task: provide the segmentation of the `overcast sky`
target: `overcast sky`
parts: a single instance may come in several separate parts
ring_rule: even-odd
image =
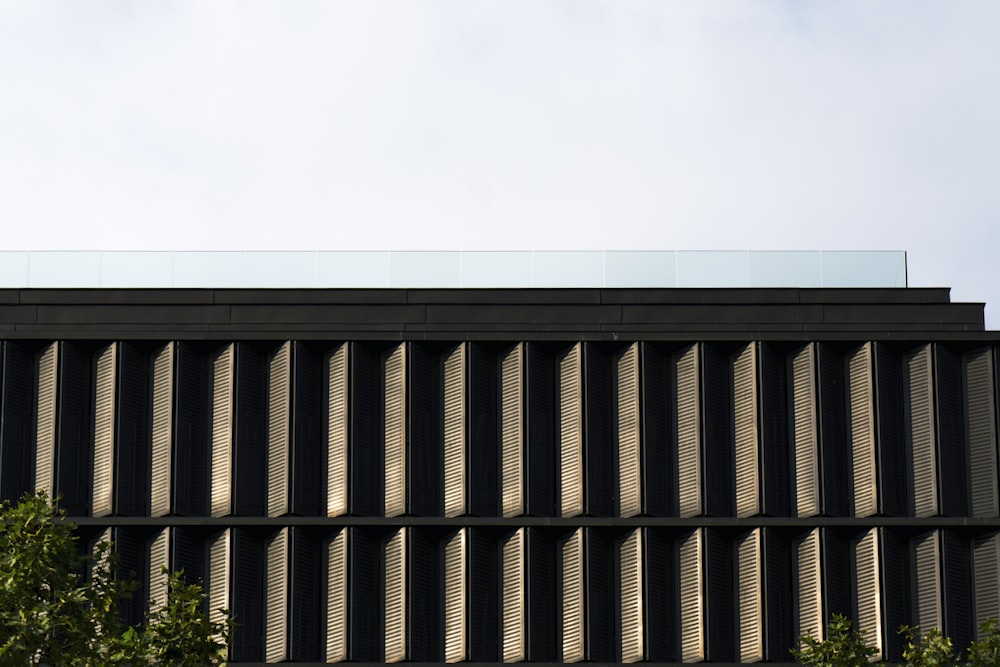
[[[397,2],[0,0],[0,222],[4,249],[908,249],[911,285],[952,285],[954,300],[991,301],[990,326],[1000,327],[1000,269],[995,260],[1000,224],[1000,1],[768,1],[402,0]]]

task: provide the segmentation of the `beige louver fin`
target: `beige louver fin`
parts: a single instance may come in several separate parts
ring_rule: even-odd
[[[407,574],[406,570],[407,538],[407,528],[400,528],[385,545],[385,615],[384,619],[385,639],[384,659],[386,663],[398,662],[406,659],[406,650]]]
[[[791,401],[795,487],[796,517],[816,516],[821,513],[820,490],[820,459],[818,441],[816,358],[816,344],[811,342],[793,355],[791,365]]]
[[[760,448],[759,435],[757,385],[759,354],[757,345],[751,342],[733,360],[733,388],[734,412],[736,512],[738,517],[751,517],[761,512],[759,480],[760,466]]]
[[[327,517],[346,515],[348,508],[348,440],[349,429],[348,406],[348,356],[349,344],[343,343],[327,359],[328,390],[326,407],[328,418],[327,441]]]
[[[500,387],[502,466],[501,479],[503,517],[519,516],[524,513],[524,399],[523,394],[524,370],[524,343],[519,343],[502,358]]]
[[[876,514],[878,510],[876,478],[876,450],[875,423],[873,411],[874,392],[871,343],[866,343],[851,354],[848,361],[849,379],[849,389],[848,394],[851,444],[850,448],[854,494],[854,515],[858,517],[867,517]]]
[[[94,560],[90,561],[89,568],[90,576],[94,575],[95,570],[97,563],[97,558],[99,554],[98,546],[102,543],[107,543],[111,544],[111,550],[105,551],[104,556],[109,557],[114,549],[115,534],[115,530],[110,527],[105,528],[91,544],[91,556]]]
[[[502,660],[507,663],[524,661],[527,657],[526,648],[525,598],[526,584],[526,565],[525,536],[526,528],[521,527],[508,538],[502,549]]]
[[[172,528],[162,528],[150,544],[150,552],[148,566],[148,577],[149,585],[148,590],[150,611],[161,608],[166,604],[168,588],[167,586],[169,575],[163,568],[171,569],[170,556],[170,541]]]
[[[51,499],[54,494],[56,434],[57,430],[57,384],[60,342],[53,342],[41,354],[38,361],[38,376],[36,402],[36,432],[35,477],[34,484],[36,492],[44,491]]]
[[[461,528],[444,546],[444,589],[445,661],[451,663],[465,661],[468,657],[468,642],[466,622],[467,608],[467,564],[468,560],[467,547],[467,528]]]
[[[676,370],[677,464],[678,486],[678,505],[680,518],[700,516],[703,512],[701,458],[700,361],[700,344],[694,344],[675,360]]]
[[[211,473],[210,495],[211,516],[216,517],[228,516],[231,512],[233,437],[234,369],[234,344],[229,344],[211,356],[212,373],[211,446]]]
[[[449,517],[457,517],[467,513],[466,497],[467,459],[466,441],[467,345],[463,343],[452,350],[445,359],[443,365],[444,384],[443,399],[444,441],[444,516]]]
[[[113,510],[114,469],[117,355],[118,347],[117,343],[111,343],[100,351],[96,360],[93,471],[92,502],[92,516],[106,516],[111,514]]]
[[[938,531],[932,531],[918,536],[913,539],[914,590],[915,598],[913,602],[917,625],[925,629],[943,627],[943,600],[940,574],[942,570],[941,546]]]
[[[265,589],[266,593],[265,616],[265,653],[267,662],[280,662],[288,659],[287,627],[289,575],[288,565],[289,543],[289,527],[284,527],[269,540],[266,549],[266,573]]]
[[[631,517],[642,513],[641,490],[641,454],[639,376],[639,343],[633,343],[622,353],[617,362],[618,463],[619,483],[619,513],[621,517]]]
[[[855,543],[854,548],[857,593],[856,594],[857,605],[856,616],[859,630],[865,633],[867,642],[877,649],[876,659],[885,659],[883,640],[883,621],[881,609],[881,580],[882,576],[879,561],[879,546],[880,536],[877,528],[872,528],[860,539]]]
[[[267,443],[267,516],[276,518],[289,512],[289,497],[291,405],[291,386],[292,342],[286,341],[274,353],[268,361],[268,420]]]
[[[680,654],[683,662],[700,662],[705,660],[705,642],[704,597],[703,593],[704,581],[703,553],[704,549],[704,528],[699,528],[690,533],[681,543],[678,550],[679,568],[680,630]]]
[[[327,663],[345,661],[348,655],[347,623],[348,605],[348,565],[347,561],[348,547],[348,529],[342,528],[338,534],[326,543],[326,622],[325,643],[325,658]]]
[[[384,404],[385,426],[385,498],[384,502],[385,516],[390,517],[399,516],[406,513],[406,364],[407,343],[401,343],[385,360],[385,385]]]
[[[763,529],[758,527],[746,535],[738,542],[737,553],[738,560],[737,575],[739,645],[738,661],[744,663],[758,662],[764,659],[764,654],[763,565]]]
[[[576,516],[583,513],[584,480],[583,437],[583,411],[582,344],[577,343],[563,355],[559,362],[559,423],[560,459],[560,515],[564,517]]]
[[[935,414],[933,394],[932,348],[929,344],[906,356],[904,369],[906,410],[906,433],[912,458],[914,514],[918,517],[930,517],[939,514],[937,470],[935,439]]]
[[[158,350],[153,358],[152,383],[151,475],[150,504],[151,517],[165,516],[171,512],[172,457],[174,388],[174,368],[175,342],[170,342]]]
[[[995,532],[986,536],[976,539],[973,544],[973,577],[975,597],[975,626],[978,627],[991,617],[1000,617],[1000,533]]]
[[[642,529],[636,528],[620,545],[620,586],[621,662],[628,663],[642,661],[645,656],[644,644],[643,603],[643,536]]]
[[[995,418],[996,402],[996,389],[994,385],[994,353],[991,347],[967,353],[965,360],[965,393],[967,404],[967,438],[970,456],[970,488],[972,517],[997,517],[1000,512],[998,505],[998,494],[997,430]]]
[[[822,599],[822,582],[820,528],[814,528],[795,542],[796,582],[797,599],[792,607],[796,620],[794,631],[794,637],[808,636],[824,640],[826,622],[824,617]]]
[[[585,660],[585,604],[584,581],[584,528],[577,528],[565,541],[562,546],[562,662],[569,663]]]
[[[231,529],[226,529],[210,541],[208,548],[208,574],[207,589],[210,619],[214,622],[223,622],[224,618],[220,610],[231,609],[230,596],[231,536]]]

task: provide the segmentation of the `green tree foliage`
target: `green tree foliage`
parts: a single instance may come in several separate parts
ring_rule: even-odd
[[[951,667],[958,665],[951,639],[943,634],[936,628],[932,628],[922,635],[918,629],[903,625],[898,632],[903,635],[907,643],[903,650],[903,657],[907,665],[914,667]]]
[[[18,504],[0,504],[0,665],[67,665],[84,667],[110,665],[223,665],[230,634],[229,613],[224,613],[225,622],[212,622],[202,610],[204,595],[199,586],[186,584],[180,574],[170,575],[165,605],[154,608],[144,628],[122,628],[117,604],[134,590],[135,585],[113,577],[114,559],[109,542],[98,543],[93,556],[82,555],[77,548],[73,525],[64,521],[64,514],[51,505],[44,493],[26,494]]]
[[[871,657],[875,655],[877,651],[865,641],[863,632],[853,629],[850,619],[840,614],[834,614],[827,627],[827,639],[822,641],[808,636],[800,637],[800,647],[791,651],[796,660],[805,665],[816,667],[860,667],[868,665]]]
[[[996,618],[990,618],[980,625],[979,634],[979,639],[971,643],[968,649],[968,664],[972,667],[994,667],[1000,664],[1000,621]]]

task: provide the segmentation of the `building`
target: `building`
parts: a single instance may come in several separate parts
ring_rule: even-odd
[[[162,585],[161,562],[205,581],[213,608],[228,607],[236,614],[233,662],[417,661],[786,662],[798,634],[822,635],[825,618],[838,610],[855,618],[887,658],[899,657],[899,624],[941,627],[960,647],[974,637],[979,621],[1000,614],[1000,511],[998,507],[997,332],[985,332],[982,304],[950,303],[948,289],[900,287],[468,289],[217,289],[45,288],[17,285],[0,291],[0,495],[7,499],[40,487],[59,495],[86,540],[114,539],[124,573],[136,573],[144,589],[126,614],[137,620]]]

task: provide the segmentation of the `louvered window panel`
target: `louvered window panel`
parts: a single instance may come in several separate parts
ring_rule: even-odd
[[[326,486],[326,516],[331,517],[340,516],[348,512],[348,477],[349,471],[348,442],[350,425],[348,395],[349,389],[348,358],[349,344],[343,343],[326,357],[327,388],[326,395],[327,430],[326,437],[326,461],[327,465]]]
[[[853,514],[858,517],[867,517],[878,513],[875,424],[874,407],[874,388],[872,364],[872,345],[867,343],[853,352],[849,359],[849,389],[848,393],[850,424],[850,433],[853,492]]]
[[[619,499],[618,515],[622,517],[631,517],[642,513],[642,456],[641,452],[640,379],[639,343],[633,343],[620,354],[616,361],[617,383],[617,460]]]
[[[998,480],[996,408],[995,364],[993,348],[987,347],[966,354],[964,360],[965,371],[964,375],[966,408],[966,440],[970,458],[970,478],[971,512],[974,517],[997,517],[1000,512],[998,505]]]
[[[1000,617],[1000,533],[994,532],[975,539],[973,543],[973,552],[972,557],[973,567],[972,578],[975,583],[975,627],[979,627],[991,617]]]
[[[757,380],[759,359],[759,351],[756,344],[751,343],[746,346],[733,358],[733,388],[735,456],[736,460],[735,473],[736,510],[738,517],[749,517],[761,513],[760,491],[761,461],[760,452],[758,394]]]
[[[112,343],[99,352],[96,359],[96,376],[95,399],[92,510],[93,516],[106,516],[112,514],[114,494],[114,476],[117,367],[118,343]]]
[[[556,483],[557,418],[555,359],[538,344],[529,343],[525,345],[526,393],[526,408],[527,439],[526,450],[527,472],[525,485],[527,513],[534,516],[554,516],[557,510]]]
[[[825,639],[826,616],[824,612],[821,549],[821,528],[814,528],[795,540],[793,544],[795,564],[795,582],[796,598],[792,607],[794,620],[793,637],[810,636],[821,640]]]
[[[436,346],[411,344],[408,350],[408,382],[406,419],[408,436],[407,468],[409,477],[406,482],[408,513],[420,516],[443,516],[443,500],[444,463],[443,456],[443,372],[442,355]]]
[[[852,546],[849,539],[831,528],[820,528],[821,561],[823,572],[823,606],[826,619],[837,613],[853,618],[855,582],[852,563]]]
[[[675,426],[677,458],[678,502],[679,515],[683,518],[694,517],[703,514],[701,455],[702,444],[701,440],[700,373],[700,344],[694,344],[675,358]]]
[[[267,517],[279,517],[289,512],[290,471],[290,437],[292,402],[292,343],[287,341],[275,350],[268,360],[268,392],[267,465]]]
[[[677,550],[673,533],[656,527],[646,527],[642,529],[643,596],[642,601],[644,616],[644,651],[646,660],[660,662],[677,662],[679,608],[678,603],[678,565]]]
[[[326,542],[324,563],[325,567],[324,652],[325,662],[340,662],[348,659],[348,528],[342,528],[337,534]]]
[[[619,583],[620,617],[619,621],[621,632],[619,658],[624,664],[645,660],[644,592],[643,533],[642,528],[635,528],[619,544]]]
[[[526,555],[527,559],[528,653],[528,659],[535,662],[550,662],[558,660],[559,627],[557,623],[557,607],[561,604],[557,592],[560,571],[556,556],[559,547],[552,534],[545,530],[537,528],[527,530],[527,540]]]
[[[584,372],[583,391],[583,438],[585,455],[584,472],[584,512],[591,516],[614,516],[616,509],[615,495],[618,481],[617,467],[618,461],[613,450],[617,436],[615,431],[616,401],[614,384],[617,380],[612,358],[600,344],[586,343],[583,348]]]
[[[670,408],[674,401],[672,397],[673,386],[669,358],[653,344],[641,343],[641,371],[640,375],[642,387],[640,392],[641,406],[642,451],[641,462],[643,504],[645,513],[652,516],[668,516],[674,514],[674,499],[676,495],[674,473],[676,457],[675,446],[671,433],[671,421]]]
[[[401,528],[385,543],[384,618],[384,661],[388,663],[403,661],[407,658],[407,558],[407,528]]]
[[[396,347],[385,359],[383,404],[384,424],[384,476],[385,482],[384,515],[388,517],[399,516],[407,512],[406,503],[407,490],[406,485],[407,462],[406,449],[406,366],[407,344],[403,343]]]
[[[880,513],[890,516],[905,516],[909,511],[907,482],[910,474],[907,470],[907,456],[905,438],[904,398],[902,394],[903,373],[901,356],[892,348],[881,342],[874,344],[877,375],[876,381],[878,442],[878,489]],[[898,635],[892,635],[892,642],[896,642]]]
[[[761,512],[771,516],[786,516],[790,514],[791,484],[786,381],[786,357],[770,345],[758,342],[757,346],[759,363],[757,375],[759,408],[758,413],[758,432],[761,470],[759,476]]]
[[[385,649],[384,623],[386,618],[386,563],[382,535],[359,527],[341,530],[349,530],[348,555],[348,574],[345,583],[349,597],[348,609],[350,616],[348,627],[350,659],[355,661],[376,662],[382,661]],[[334,561],[328,561],[328,576],[339,579],[340,575],[334,568]],[[335,595],[333,588],[328,595]],[[328,616],[327,623],[333,622]]]
[[[152,412],[150,510],[151,517],[161,517],[171,513],[171,503],[174,427],[174,369],[175,343],[171,342],[166,344],[154,353],[152,365],[152,391],[151,408]]]
[[[380,360],[375,352],[358,343],[349,343],[348,373],[349,377],[349,444],[348,469],[350,477],[348,489],[351,513],[363,516],[380,516],[384,514],[385,480],[385,435],[382,412],[385,404],[383,380],[380,376]]]
[[[913,482],[913,505],[916,517],[929,517],[939,514],[938,497],[938,477],[936,455],[932,359],[931,345],[925,345],[906,356],[904,374],[906,397],[906,433],[912,458]]]
[[[210,510],[213,517],[227,516],[232,512],[233,460],[234,438],[233,427],[235,351],[235,344],[230,344],[210,356],[211,378],[211,389],[210,432],[211,436],[210,499]]]
[[[501,622],[502,642],[501,659],[505,662],[519,662],[527,659],[526,594],[527,589],[526,582],[526,528],[521,527],[508,537],[502,548],[502,614]]]
[[[935,628],[944,628],[943,597],[941,574],[942,570],[942,559],[940,537],[938,531],[931,531],[914,537],[911,544],[913,562],[913,614],[915,624],[924,629]]]
[[[853,564],[855,584],[855,607],[854,616],[857,620],[858,629],[865,632],[867,642],[876,649],[876,659],[886,659],[886,654],[883,636],[885,622],[882,611],[883,604],[881,587],[882,577],[879,559],[879,532],[877,528],[872,528],[853,544]]]
[[[969,516],[969,454],[964,435],[966,414],[962,375],[962,356],[943,345],[936,342],[933,346],[934,354],[935,400],[937,411],[936,455],[938,463],[939,485],[939,512],[946,516]]]
[[[764,660],[764,590],[763,567],[763,528],[756,528],[739,540],[737,547],[738,566],[737,571],[738,609],[739,647],[738,660],[743,663],[756,662]]]
[[[240,342],[236,347],[236,406],[233,486],[234,514],[244,516],[265,516],[267,511],[268,422],[267,391],[268,370],[266,356],[247,343]]]
[[[407,653],[410,660],[422,662],[442,661],[445,635],[444,619],[444,549],[446,538],[437,531],[411,527],[407,535],[407,643]]]
[[[940,530],[943,560],[943,577],[945,628],[946,633],[952,638],[954,645],[960,647],[965,646],[972,640],[975,628],[974,613],[971,540],[967,536],[947,530]]]
[[[501,361],[500,397],[501,423],[501,460],[502,516],[513,517],[523,514],[525,510],[524,493],[524,445],[525,441],[524,424],[524,343],[519,343],[505,353]]]
[[[790,360],[792,372],[790,401],[792,412],[792,428],[795,481],[796,517],[811,517],[820,514],[822,510],[820,495],[821,474],[817,416],[816,377],[816,343],[810,343],[795,353]]]
[[[231,655],[234,661],[262,661],[265,654],[267,606],[270,601],[265,599],[265,590],[267,583],[267,553],[265,541],[254,531],[234,527],[231,538],[232,558],[231,583],[231,608],[234,618],[241,618],[232,633]]]
[[[732,370],[729,356],[712,345],[701,345],[702,361],[701,365],[703,376],[702,392],[703,410],[702,419],[703,429],[703,492],[705,512],[712,516],[734,516],[734,486],[733,473],[734,469],[732,391]]]
[[[444,517],[460,516],[467,513],[467,494],[466,490],[467,470],[466,420],[467,404],[468,349],[466,343],[462,343],[449,352],[444,359],[443,366],[444,471]]]
[[[289,533],[290,529],[286,527],[280,530],[270,538],[266,546],[265,592],[266,596],[265,617],[265,658],[267,662],[277,662],[287,660],[289,656],[288,645],[288,633],[289,559]]]
[[[584,424],[583,407],[582,344],[578,343],[565,352],[559,359],[559,434],[560,474],[560,516],[566,517],[576,516],[584,512],[584,466],[583,433]]]
[[[826,344],[818,343],[816,347],[818,375],[818,393],[821,481],[822,513],[829,516],[848,516],[850,503],[850,452],[846,410],[845,367],[844,359]]]
[[[501,554],[502,537],[492,528],[468,528],[468,585],[466,618],[468,651],[467,660],[474,662],[496,662],[502,660],[503,628],[502,624],[503,604],[503,564]]]
[[[700,662],[706,659],[704,551],[705,528],[698,528],[680,540],[678,551],[678,565],[677,570],[678,582],[680,658],[682,662]]]
[[[560,544],[562,614],[561,641],[561,661],[567,663],[578,662],[585,659],[585,626],[586,622],[585,607],[584,554],[584,528],[577,528]]]
[[[733,662],[736,656],[736,633],[734,608],[737,603],[734,592],[734,583],[736,575],[734,568],[734,549],[728,535],[707,527],[705,535],[706,576],[705,580],[706,610],[706,624],[708,639],[708,660],[715,662]]]
[[[230,575],[231,561],[231,549],[232,529],[225,529],[208,542],[208,556],[206,586],[208,601],[209,615],[212,622],[221,622],[225,619],[220,610],[233,609],[230,593],[231,579]]]
[[[16,501],[22,494],[30,491],[32,486],[33,435],[31,431],[33,419],[34,379],[33,359],[31,353],[10,341],[3,341],[2,398],[0,417],[0,500]]]
[[[481,345],[469,343],[468,348],[468,440],[466,448],[468,465],[468,476],[466,481],[468,513],[478,516],[496,516],[502,509],[501,485],[503,472],[501,432],[500,373],[497,354],[491,349]]]
[[[618,549],[613,537],[600,528],[585,528],[585,594],[585,654],[589,661],[611,662],[616,660],[620,652],[620,610],[616,603],[619,594]]]
[[[93,419],[94,361],[90,352],[72,343],[62,343],[60,351],[61,357],[59,367],[59,416],[56,493],[61,496],[60,506],[71,515],[86,516],[90,511],[93,453]]]
[[[191,583],[197,582],[205,584],[204,592],[209,593],[208,584],[210,577],[207,571],[208,565],[208,551],[204,535],[199,531],[195,531],[182,527],[173,527],[171,531],[169,543],[169,567],[176,571],[183,571],[184,581]],[[204,601],[201,606],[207,611],[209,601]]]
[[[177,514],[188,516],[201,516],[211,513],[210,500],[212,452],[215,444],[212,423],[214,391],[214,368],[210,367],[209,360],[186,343],[176,343],[176,410],[172,413],[176,422],[172,479],[185,480],[183,484],[173,483],[172,493],[174,510]]]
[[[161,608],[166,605],[168,589],[169,570],[177,570],[171,564],[171,535],[174,529],[167,527],[163,527],[155,534],[149,544],[149,555],[147,573],[149,605],[150,612]],[[133,595],[133,600],[137,599]]]
[[[146,352],[131,342],[117,343],[118,353],[115,394],[114,471],[114,514],[126,516],[150,516],[151,463],[150,382],[150,360]]]
[[[43,491],[51,498],[55,491],[57,414],[57,384],[60,343],[56,342],[46,347],[38,357],[38,375],[35,405],[36,409],[35,464],[34,487],[36,492]]]
[[[468,644],[469,640],[466,622],[469,603],[468,598],[468,528],[461,528],[447,540],[443,548],[444,564],[444,660],[449,663],[460,662],[468,659]]]
[[[305,342],[292,342],[292,398],[290,470],[290,513],[305,516],[321,516],[326,513],[324,467],[326,462],[323,427],[324,409],[322,361]]]

